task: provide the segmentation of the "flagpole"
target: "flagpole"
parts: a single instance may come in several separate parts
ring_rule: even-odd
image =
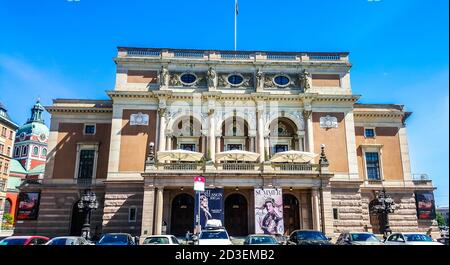
[[[237,11],[236,9],[237,7],[237,0],[235,0],[235,4],[234,7],[235,5],[234,18],[234,49],[236,52],[237,43],[236,45],[237,41],[237,33],[236,35],[237,29],[237,13],[236,15]]]

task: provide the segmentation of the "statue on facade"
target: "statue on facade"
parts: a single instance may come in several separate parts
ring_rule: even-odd
[[[263,88],[264,84],[264,74],[259,68],[256,74],[257,88]]]
[[[310,87],[309,81],[310,73],[305,70],[307,69],[303,69],[299,74],[300,87],[305,91],[307,91]]]
[[[162,66],[161,69],[159,78],[161,87],[168,86],[169,80],[169,72],[167,68],[167,66]]]
[[[207,73],[208,81],[208,86],[209,88],[213,88],[217,87],[217,76],[216,72],[213,67],[210,67]]]

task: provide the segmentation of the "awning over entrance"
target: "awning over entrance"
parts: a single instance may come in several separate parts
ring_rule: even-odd
[[[191,161],[191,162],[195,161],[199,161],[202,159],[203,155],[202,153],[191,151],[179,149],[174,150],[166,151],[161,151],[157,152],[157,157],[159,161],[169,161],[167,160],[174,161]]]
[[[309,152],[291,150],[289,151],[281,152],[274,154],[270,160],[272,162],[284,162],[301,163],[305,163],[309,162],[317,156],[319,156],[317,154]]]
[[[257,160],[259,158],[259,154],[257,153],[247,151],[239,150],[228,150],[230,151],[219,152],[221,153],[216,153],[216,160],[219,161],[249,161],[253,162]]]

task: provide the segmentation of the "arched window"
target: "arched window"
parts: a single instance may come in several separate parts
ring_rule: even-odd
[[[38,156],[39,154],[39,149],[36,145],[33,149],[33,154],[34,156]]]
[[[47,149],[45,148],[44,147],[42,151],[42,155],[44,158],[47,154]]]
[[[28,153],[28,146],[24,146],[22,150],[22,156],[26,156]]]
[[[20,148],[19,147],[15,147],[14,156],[15,157],[19,157],[20,155]]]
[[[4,213],[11,213],[11,201],[8,199],[5,200],[4,209]]]

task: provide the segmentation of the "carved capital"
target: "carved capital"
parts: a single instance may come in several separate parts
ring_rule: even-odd
[[[311,118],[312,112],[312,110],[303,110],[303,113],[304,119],[308,119]]]

